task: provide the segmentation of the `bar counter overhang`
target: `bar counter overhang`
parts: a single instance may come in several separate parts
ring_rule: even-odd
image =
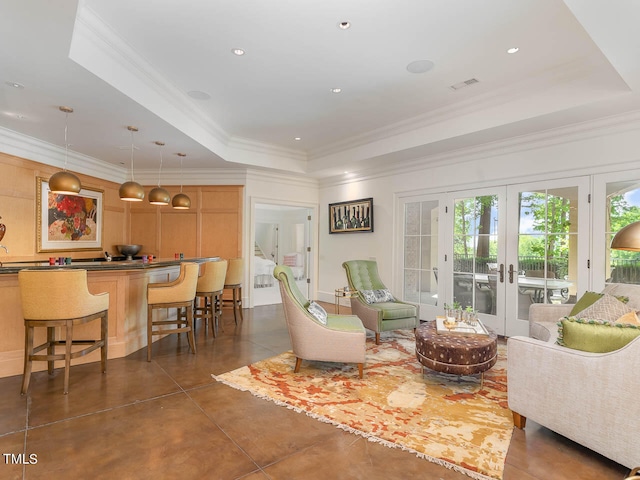
[[[145,262],[141,260],[105,261],[73,261],[68,265],[49,265],[49,262],[22,262],[4,263],[0,268],[0,300],[2,307],[0,345],[0,377],[19,375],[23,374],[24,358],[24,325],[18,280],[18,271],[25,269],[61,269],[78,268],[87,270],[89,292],[94,293],[109,292],[108,358],[121,358],[147,346],[146,332],[147,314],[146,292],[148,283],[164,282],[173,280],[178,276],[181,262],[202,262],[219,260],[219,256],[182,259],[162,259]],[[96,338],[99,334],[99,321],[74,328],[74,338]],[[72,364],[95,362],[100,360],[99,350],[76,360]],[[34,371],[46,370],[46,362],[34,362]],[[35,339],[36,344],[42,343],[46,336],[42,328],[43,332],[37,332]],[[55,368],[63,366],[62,362],[56,362]],[[161,337],[154,337],[155,341]]]

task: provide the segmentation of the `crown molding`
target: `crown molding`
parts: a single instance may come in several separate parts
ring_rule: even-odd
[[[200,109],[186,93],[177,88],[136,51],[93,10],[81,0],[76,18],[70,51],[70,58],[143,106],[194,140],[225,161],[243,164],[288,169],[303,172],[306,168],[306,156],[303,152],[232,136]]]
[[[311,188],[318,188],[320,183],[318,179],[304,175],[299,175],[287,173],[282,173],[264,170],[250,169],[247,172],[247,180],[274,183],[295,186],[299,187],[304,186]]]
[[[4,128],[0,126],[0,143],[3,152],[11,155],[62,169],[65,165],[65,149],[59,146]],[[67,170],[119,183],[127,180],[127,169],[113,165],[98,159],[69,150],[67,157]]]
[[[309,162],[321,160],[325,157],[339,154],[347,150],[365,146],[388,139],[420,130],[425,130],[441,123],[484,111],[532,97],[538,93],[543,93],[560,85],[569,84],[589,74],[594,68],[587,59],[581,58],[548,70],[536,76],[520,82],[503,86],[488,92],[479,94],[459,101],[451,105],[437,107],[426,113],[367,132],[315,150],[309,153]]]
[[[78,7],[69,56],[86,68],[82,51],[86,52],[91,47],[94,58],[108,58],[120,68],[120,73],[124,73],[118,86],[107,80],[117,89],[130,96],[129,89],[119,87],[131,86],[131,80],[135,79],[145,90],[154,92],[158,97],[180,113],[192,124],[197,126],[218,142],[223,144],[228,141],[229,135],[217,124],[200,110],[187,95],[165,79],[163,75],[152,66],[146,59],[141,56],[100,17],[96,12],[87,5],[85,1],[81,0]],[[137,101],[156,114],[160,115],[159,109],[148,104],[150,99],[147,95],[146,99],[136,98]],[[106,79],[101,75],[97,75],[101,78]],[[111,80],[116,77],[111,75]],[[78,59],[74,53],[78,53]],[[201,125],[206,126],[203,130]]]
[[[231,136],[228,143],[229,148],[242,150],[250,152],[262,154],[270,156],[276,156],[306,163],[307,159],[307,155],[304,151],[287,148],[253,140],[248,138],[236,136]]]
[[[640,137],[640,110],[633,111],[569,125],[548,130],[491,142],[471,147],[467,147],[443,153],[418,157],[409,160],[403,161],[401,166],[384,162],[377,166],[368,164],[365,173],[361,171],[355,171],[346,178],[342,175],[338,175],[321,179],[320,184],[321,188],[342,185],[371,180],[392,175],[416,172],[429,168],[434,168],[484,160],[488,158],[544,148],[633,131],[637,131]]]
[[[159,179],[162,186],[186,185],[245,185],[247,181],[247,170],[243,168],[230,168],[192,169],[182,170],[173,168],[171,169],[163,169]],[[148,169],[136,170],[136,180],[143,185],[151,186],[158,184],[158,170]]]

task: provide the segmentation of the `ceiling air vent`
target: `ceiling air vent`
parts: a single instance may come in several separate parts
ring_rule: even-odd
[[[479,80],[475,78],[472,78],[467,80],[450,86],[451,90],[458,90],[463,88],[474,84],[479,83]]]

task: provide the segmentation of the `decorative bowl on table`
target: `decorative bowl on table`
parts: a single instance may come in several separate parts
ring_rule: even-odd
[[[119,253],[127,257],[127,260],[132,260],[132,257],[138,254],[142,248],[142,245],[115,245]]]

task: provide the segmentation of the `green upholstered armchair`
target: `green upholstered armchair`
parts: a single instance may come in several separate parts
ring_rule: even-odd
[[[326,325],[312,315],[307,309],[310,303],[302,294],[296,284],[291,268],[287,266],[277,266],[274,270],[274,276],[279,282],[284,311],[293,351],[296,358],[295,373],[299,371],[302,359],[319,361],[349,363],[358,363],[359,377],[363,378],[363,368],[365,360],[365,353],[366,331],[359,318],[354,315],[339,315],[327,314]]]
[[[406,328],[416,328],[419,324],[419,306],[397,300],[378,303],[367,303],[362,292],[368,290],[386,289],[379,276],[376,262],[368,260],[353,260],[344,262],[342,266],[346,271],[349,288],[358,291],[358,295],[350,297],[352,312],[360,318],[366,328],[375,332],[376,345],[380,343],[380,332]]]

